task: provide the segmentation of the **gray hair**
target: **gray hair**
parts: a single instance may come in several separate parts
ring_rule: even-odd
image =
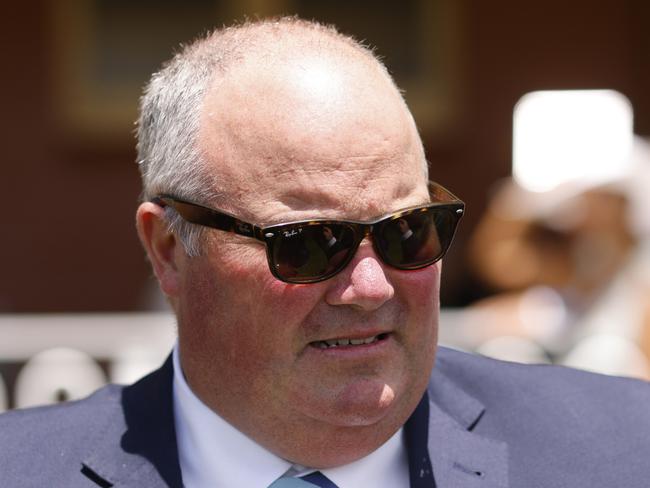
[[[224,76],[232,65],[252,54],[277,52],[284,47],[300,42],[347,57],[360,57],[380,67],[390,81],[394,83],[383,64],[370,48],[350,37],[340,33],[333,27],[292,17],[282,17],[246,23],[216,30],[184,47],[153,76],[141,98],[140,115],[137,126],[137,159],[143,183],[142,199],[147,200],[161,193],[170,193],[178,197],[207,202],[214,196],[214,176],[205,169],[206,164],[197,143],[202,102],[215,76]],[[167,208],[166,213],[169,227],[179,238],[189,256],[200,255],[202,227],[187,223],[173,209]]]

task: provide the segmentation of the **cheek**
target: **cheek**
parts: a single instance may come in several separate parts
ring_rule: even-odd
[[[203,331],[204,339],[233,359],[243,357],[248,353],[248,361],[253,362],[261,356],[279,356],[280,352],[292,351],[292,347],[299,341],[303,332],[301,325],[306,317],[322,298],[323,290],[317,285],[292,285],[280,281],[271,275],[262,249],[254,249],[260,252],[240,252],[227,258],[227,250],[223,249],[220,259],[197,264],[185,283],[187,304],[186,312],[192,315],[190,323],[196,328],[197,323]],[[270,346],[279,343],[281,348]]]
[[[394,279],[398,285],[397,289],[401,290],[404,302],[408,304],[410,313],[421,314],[432,316],[431,312],[432,308],[436,313],[433,316],[437,317],[437,312],[439,305],[440,277],[441,267],[441,263],[439,262],[424,269],[409,271],[397,271],[398,276]]]
[[[400,272],[399,290],[408,311],[406,341],[413,357],[412,364],[426,368],[432,363],[435,353],[438,335],[439,307],[440,273],[441,269],[439,262],[432,266],[420,270]]]

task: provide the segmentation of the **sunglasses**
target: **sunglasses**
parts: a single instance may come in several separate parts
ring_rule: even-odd
[[[315,283],[328,279],[343,270],[353,257],[362,240],[367,236],[371,236],[374,249],[381,260],[387,265],[400,270],[413,270],[423,268],[436,262],[444,256],[451,243],[459,221],[464,211],[464,203],[443,187],[432,182],[431,195],[433,202],[407,208],[367,221],[350,221],[331,219],[302,220],[265,226],[248,223],[226,212],[206,207],[164,194],[154,198],[150,201],[162,207],[171,207],[187,222],[256,239],[265,243],[268,263],[272,274],[281,281],[294,284]]]

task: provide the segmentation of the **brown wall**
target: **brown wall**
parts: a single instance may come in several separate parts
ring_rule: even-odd
[[[635,111],[635,131],[642,135],[650,134],[650,15],[650,4],[640,1],[538,0],[532,1],[500,0],[487,2],[467,0],[463,3],[462,30],[464,77],[464,118],[453,138],[446,141],[429,141],[429,154],[449,162],[445,181],[467,201],[469,210],[462,228],[457,251],[452,257],[453,263],[446,262],[448,303],[463,303],[483,292],[471,279],[471,272],[463,266],[462,246],[485,206],[491,182],[510,173],[511,154],[512,110],[517,100],[528,91],[544,89],[609,88],[620,91],[630,98]]]
[[[0,120],[2,144],[0,255],[0,311],[15,312],[130,310],[140,307],[150,275],[134,231],[133,216],[139,190],[132,135],[127,132],[98,141],[87,138],[76,139],[61,129],[56,117],[55,60],[52,48],[51,2],[36,0],[8,6],[0,27],[3,73],[0,83],[3,116]],[[483,210],[491,183],[510,172],[512,108],[519,97],[530,90],[569,88],[614,88],[629,96],[635,109],[637,133],[650,135],[650,28],[650,3],[618,0],[455,1],[458,9],[458,60],[456,122],[445,130],[423,134],[434,176],[466,200],[469,209],[453,253],[447,258],[444,299],[446,304],[462,304],[482,293],[464,265],[463,245]]]

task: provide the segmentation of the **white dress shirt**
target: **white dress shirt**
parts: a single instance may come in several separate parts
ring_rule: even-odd
[[[287,473],[306,474],[314,470],[294,464],[277,456],[266,449],[228,423],[203,403],[190,389],[181,370],[177,344],[173,352],[174,375],[173,390],[175,425],[182,476],[185,488],[267,488],[273,481]],[[409,486],[408,462],[401,429],[375,451],[367,456],[350,464],[320,471],[340,488],[357,488],[365,486],[376,488],[401,488]]]

